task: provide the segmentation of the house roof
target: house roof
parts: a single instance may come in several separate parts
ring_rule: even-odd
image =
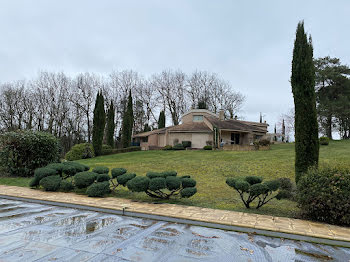
[[[153,134],[161,134],[166,132],[164,131],[168,128],[160,128],[162,129],[151,130],[153,131],[144,132],[133,135],[133,137],[146,137]]]
[[[255,126],[256,123],[252,122],[248,122],[237,120],[232,119],[226,120],[221,120],[218,118],[210,117],[206,117],[210,123],[217,127],[217,128],[222,129],[237,131],[246,132],[252,132],[265,133],[267,132],[266,128]]]
[[[189,123],[186,123],[170,127],[168,129],[169,132],[211,132],[212,130],[203,122],[193,122]]]

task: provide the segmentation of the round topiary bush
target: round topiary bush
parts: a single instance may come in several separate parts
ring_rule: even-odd
[[[166,186],[170,191],[179,189],[181,186],[181,178],[172,176],[168,176],[167,178],[166,176]]]
[[[64,192],[69,192],[73,190],[74,188],[73,184],[70,182],[66,180],[61,180],[60,184],[60,188],[59,189]]]
[[[149,179],[151,179],[159,177],[164,177],[163,173],[150,171],[151,172],[147,172],[146,175]]]
[[[148,189],[150,180],[148,177],[138,176],[137,176],[127,182],[127,184],[126,184],[129,190],[135,192],[144,192]]]
[[[64,166],[62,163],[52,163],[46,166],[46,168],[48,168],[56,170],[56,171],[58,175],[62,175],[63,170]]]
[[[175,171],[165,171],[161,173],[163,176],[165,178],[169,176],[175,176],[173,177],[177,176],[177,172]]]
[[[117,177],[117,180],[118,184],[123,185],[121,186],[126,186],[126,183],[130,180],[136,177],[136,174],[134,173],[127,173],[122,175],[121,175]]]
[[[160,190],[166,188],[166,182],[165,178],[161,177],[155,177],[157,178],[150,179],[149,186],[149,190],[154,191]]]
[[[92,171],[92,172],[100,174],[107,174],[109,173],[109,169],[110,168],[101,166],[99,167],[95,167]]]
[[[343,170],[335,168],[321,168],[319,169],[312,169],[302,176],[297,185],[297,201],[304,217],[305,217],[323,222],[342,225],[350,225],[350,170]]]
[[[76,187],[82,189],[80,188],[85,188],[91,185],[96,180],[97,174],[92,172],[84,171],[85,172],[81,172],[74,175],[74,183]]]
[[[39,184],[40,180],[44,178],[45,177],[57,175],[56,170],[49,168],[44,167],[46,168],[37,168],[34,172],[34,177],[30,182],[29,186],[32,187],[37,187]]]
[[[94,157],[94,152],[92,144],[86,143],[80,143],[82,144],[77,144],[72,147],[69,152],[66,153],[65,158],[66,160],[71,161],[82,159],[85,159]]]
[[[105,195],[110,193],[110,185],[108,181],[103,181],[105,182],[101,182],[95,183],[91,185],[87,188],[86,193],[89,197],[101,197],[105,196]]]
[[[182,187],[184,188],[191,187],[195,187],[196,185],[196,181],[194,179],[190,178],[183,178],[182,181]]]
[[[65,177],[69,177],[73,176],[78,173],[81,172],[87,171],[90,169],[89,166],[80,163],[68,161],[67,162],[63,162],[63,167],[62,171],[65,176]]]
[[[115,178],[124,174],[128,172],[127,171],[125,168],[113,168],[111,171],[112,178]]]
[[[104,173],[105,174],[98,174],[96,178],[96,181],[99,182],[109,181],[111,178],[109,175]]]
[[[175,150],[185,150],[185,147],[181,144],[177,144],[175,145],[174,145],[172,149]]]
[[[188,198],[192,196],[197,193],[197,189],[194,187],[188,187],[183,189],[182,189],[180,193],[181,195],[181,197],[186,198]]]
[[[170,145],[166,145],[163,149],[164,150],[171,150],[174,148]]]
[[[48,176],[41,179],[39,183],[40,183],[40,187],[41,186],[47,191],[56,191],[60,188],[60,184],[62,180],[62,179],[59,175],[56,175],[52,176]]]
[[[13,176],[18,176],[27,177],[33,175],[35,169],[48,165],[50,163],[59,161],[61,148],[58,139],[54,136],[46,132],[38,132],[26,130],[26,131],[21,130],[14,132],[6,132],[0,135],[0,164],[4,169],[4,171]]]

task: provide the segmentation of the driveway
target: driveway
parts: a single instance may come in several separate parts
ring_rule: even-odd
[[[350,261],[350,249],[268,237],[201,227],[114,215],[109,214],[16,201],[0,199],[0,261],[134,261],[180,262],[185,261],[213,261],[217,262],[234,261],[338,261],[346,262]]]

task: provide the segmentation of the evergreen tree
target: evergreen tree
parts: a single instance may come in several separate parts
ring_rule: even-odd
[[[94,111],[93,123],[92,138],[93,145],[94,151],[96,156],[101,155],[104,132],[106,117],[104,107],[104,100],[103,96],[101,92],[98,92],[96,99]]]
[[[197,109],[208,109],[208,107],[205,99],[200,99],[202,100],[198,101]]]
[[[146,132],[151,131],[151,127],[146,123],[144,127],[144,128],[143,132]]]
[[[129,94],[128,101],[126,110],[123,117],[122,130],[122,146],[125,148],[130,146],[131,142],[132,133],[134,121],[133,110],[133,105],[131,93],[131,91],[130,89]]]
[[[115,110],[113,102],[111,101],[110,107],[109,107],[107,115],[107,133],[106,131],[107,144],[114,148],[114,138],[115,124],[114,120],[115,116]]]
[[[161,111],[159,115],[158,124],[158,129],[163,128],[165,127],[165,123],[166,121],[165,116],[165,112],[163,111]]]
[[[297,27],[296,36],[293,53],[292,68],[291,82],[294,99],[295,109],[295,176],[297,182],[303,173],[307,171],[309,167],[318,165],[319,153],[318,126],[316,109],[315,86],[315,70],[313,62],[313,50],[311,38],[307,39],[307,36],[304,30],[304,23],[300,22]]]

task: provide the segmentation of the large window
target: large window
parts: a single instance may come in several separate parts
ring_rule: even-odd
[[[193,118],[193,122],[202,122],[203,120],[203,115],[194,115]]]

